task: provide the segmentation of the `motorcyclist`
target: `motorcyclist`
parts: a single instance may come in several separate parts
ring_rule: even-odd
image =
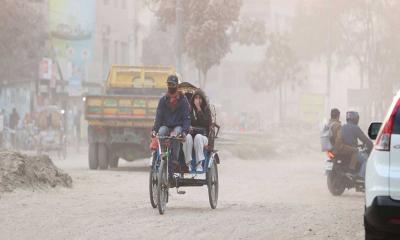
[[[330,140],[332,144],[332,146],[335,146],[335,142],[337,138],[339,132],[341,128],[340,116],[340,112],[337,108],[333,108],[332,110],[331,108],[331,117],[329,121],[329,125],[331,130],[331,135]],[[335,152],[335,149],[334,150]]]
[[[357,159],[361,166],[358,173],[359,177],[364,179],[365,175],[365,171],[366,163],[368,156],[372,149],[373,145],[372,141],[368,138],[358,125],[359,121],[359,114],[354,111],[350,111],[346,113],[346,123],[342,127],[338,137],[343,143],[344,147],[351,147],[357,151]],[[364,146],[365,144],[367,154],[358,151],[358,140],[360,140]]]

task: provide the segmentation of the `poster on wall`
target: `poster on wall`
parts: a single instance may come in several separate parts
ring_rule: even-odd
[[[82,89],[82,82],[86,81],[88,77],[88,67],[92,58],[93,45],[93,41],[95,33],[95,0],[49,0],[49,23],[52,46],[64,80],[68,81],[69,94],[73,96],[77,96],[81,95]]]

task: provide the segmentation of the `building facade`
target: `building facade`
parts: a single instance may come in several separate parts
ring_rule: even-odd
[[[92,82],[103,83],[106,79],[110,66],[114,64],[124,65],[129,64],[134,64],[136,59],[138,59],[137,54],[138,39],[136,35],[138,27],[138,23],[137,19],[138,11],[141,6],[141,1],[135,0],[98,0],[96,7],[96,21],[94,41],[94,45],[93,60],[89,67],[89,77],[88,81]]]

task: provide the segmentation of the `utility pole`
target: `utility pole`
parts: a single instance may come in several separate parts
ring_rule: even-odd
[[[183,10],[184,12],[183,7],[182,0],[176,0],[176,69],[178,73],[182,74],[183,67],[182,64],[182,57],[183,47],[182,49],[183,43]]]

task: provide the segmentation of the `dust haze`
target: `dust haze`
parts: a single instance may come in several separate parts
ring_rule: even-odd
[[[369,0],[137,0],[36,0],[22,1],[2,0],[0,11],[0,149],[0,218],[0,239],[172,239],[189,237],[195,239],[221,239],[229,236],[233,239],[363,239],[364,194],[350,189],[340,197],[332,197],[327,188],[324,164],[327,157],[320,149],[320,127],[329,120],[332,107],[340,110],[342,123],[346,123],[345,114],[350,110],[359,112],[361,129],[365,132],[372,121],[383,121],[388,106],[399,89],[400,59],[399,1]],[[149,199],[149,173],[152,153],[149,147],[155,115],[158,99],[167,92],[166,78],[171,74],[177,75],[180,82],[187,82],[204,91],[210,104],[215,122],[222,128],[214,146],[220,157],[218,208],[210,209],[207,187],[184,187],[186,194],[179,194],[171,187],[166,214],[161,216],[151,207]],[[129,114],[113,109],[112,100],[127,99]],[[97,129],[112,129],[121,129],[110,131],[106,141]],[[140,98],[146,107],[137,106],[135,101]]]

